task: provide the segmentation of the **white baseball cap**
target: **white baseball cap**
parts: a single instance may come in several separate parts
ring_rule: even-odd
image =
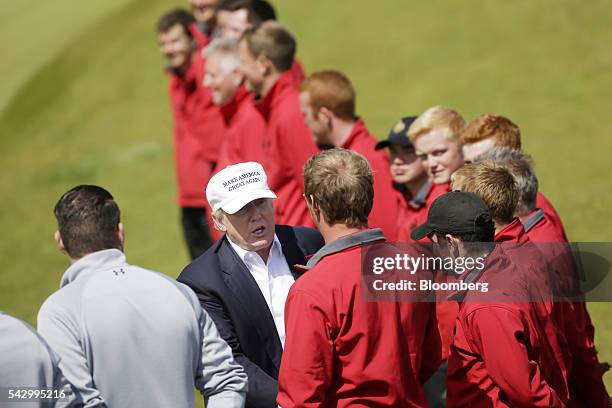
[[[246,162],[232,165],[226,167],[211,178],[206,188],[206,197],[213,212],[221,209],[229,214],[233,214],[237,212],[251,201],[262,198],[269,198],[274,199],[278,197],[271,191],[267,183],[267,176],[262,165],[256,162]]]

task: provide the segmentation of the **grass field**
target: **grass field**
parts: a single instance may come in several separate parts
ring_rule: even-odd
[[[78,183],[101,184],[113,193],[122,209],[127,237],[126,251],[129,261],[176,276],[188,261],[178,224],[171,146],[171,126],[162,60],[158,52],[154,26],[158,14],[184,2],[155,0],[57,1],[47,4],[25,0],[0,5],[0,45],[4,53],[0,71],[0,224],[4,233],[0,245],[0,309],[33,323],[39,306],[57,287],[66,262],[56,251],[51,237],[55,229],[52,208],[60,194]],[[506,114],[522,127],[525,149],[535,157],[542,190],[555,203],[572,241],[608,241],[612,240],[610,157],[612,150],[612,122],[608,118],[612,92],[612,51],[610,47],[612,11],[607,1],[528,1],[474,0],[469,2],[347,1],[310,0],[304,1],[276,1],[280,17],[294,30],[298,39],[298,54],[308,71],[335,67],[349,74],[358,90],[358,109],[373,132],[381,138],[401,115],[418,114],[434,103],[456,107],[468,120],[483,111]],[[595,321],[601,360],[612,361],[612,304],[594,303],[588,305]],[[612,390],[612,375],[607,376],[607,387]]]

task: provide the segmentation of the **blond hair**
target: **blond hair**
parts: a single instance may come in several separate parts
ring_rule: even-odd
[[[364,227],[368,226],[368,217],[372,208],[374,195],[372,171],[366,159],[356,152],[340,148],[336,148],[322,151],[310,158],[304,166],[304,195],[310,203],[313,197],[319,207],[326,222],[331,225],[342,224],[353,228]]]
[[[418,137],[422,135],[438,129],[448,129],[450,132],[449,137],[455,142],[460,143],[459,136],[465,125],[465,121],[461,115],[455,110],[451,108],[438,105],[429,108],[416,119],[411,125],[408,131],[408,136],[413,144]]]
[[[451,185],[453,189],[473,193],[483,200],[489,209],[492,217],[496,220],[507,223],[511,222],[514,217],[519,195],[514,177],[508,169],[497,165],[491,161],[484,161],[482,162],[466,164],[451,176]]]
[[[461,133],[460,138],[462,144],[470,144],[493,137],[496,146],[502,146],[514,149],[521,149],[521,139],[520,128],[509,119],[503,116],[494,114],[481,114],[469,123]]]

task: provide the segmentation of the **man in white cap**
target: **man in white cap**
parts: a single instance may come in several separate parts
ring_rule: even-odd
[[[212,177],[206,189],[206,197],[212,209],[216,228],[226,234],[217,243],[183,270],[178,279],[195,291],[203,307],[213,319],[221,335],[231,347],[236,361],[244,366],[249,380],[246,407],[276,407],[276,395],[278,391],[278,376],[285,336],[284,319],[284,306],[289,289],[293,283],[303,272],[295,266],[302,265],[307,261],[307,256],[316,252],[324,243],[319,232],[311,228],[276,225],[273,203],[276,196],[268,187],[266,174],[260,163],[248,162],[228,166]]]

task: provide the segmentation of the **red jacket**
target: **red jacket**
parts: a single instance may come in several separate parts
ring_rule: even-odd
[[[202,85],[204,63],[198,53],[194,53],[192,64],[183,76],[170,73],[169,89],[170,99],[174,122],[174,138],[175,164],[178,187],[178,204],[182,207],[205,207],[205,189],[216,161],[221,141],[225,132],[225,125],[219,109],[213,104],[210,91]]]
[[[374,201],[372,210],[369,217],[369,226],[372,228],[381,228],[389,241],[396,241],[397,237],[396,234],[399,212],[392,179],[389,170],[389,160],[387,154],[383,151],[376,151],[375,148],[377,141],[369,132],[362,119],[358,119],[348,137],[342,147],[346,149],[354,151],[364,156],[368,161],[372,169],[374,177]]]
[[[436,184],[432,183],[432,186],[425,200],[425,205],[418,213],[416,217],[416,225],[420,225],[426,222],[429,209],[431,205],[438,197],[451,191],[450,187],[450,183],[440,184]],[[432,242],[427,238],[425,238],[421,241],[428,242]],[[408,237],[410,237],[410,232],[408,232]],[[412,242],[411,238],[408,242]]]
[[[567,371],[567,354],[557,336],[551,336],[549,330],[556,326],[553,316],[541,306],[549,301],[520,302],[516,299],[528,299],[527,290],[532,298],[539,296],[536,290],[526,287],[526,278],[531,271],[521,270],[500,247],[496,247],[485,263],[485,267],[472,282],[489,282],[488,294],[466,292],[460,306],[449,360],[447,382],[447,406],[452,407],[526,407],[566,407],[568,402]],[[484,294],[489,301],[480,300]]]
[[[430,192],[435,186],[431,181],[427,181],[421,188],[415,197],[412,197],[409,191],[404,191],[402,188],[394,187],[398,211],[398,216],[396,228],[396,236],[398,242],[411,242],[410,233],[414,227],[418,225],[419,216],[425,212],[425,219],[429,207],[433,201],[430,196]]]
[[[442,350],[442,359],[447,360],[450,350],[450,345],[452,341],[452,336],[456,322],[459,305],[455,302],[443,300],[436,303],[438,326],[441,338]],[[521,222],[516,219],[496,234],[494,241],[497,243],[507,242],[505,243],[523,243],[528,241]],[[454,276],[442,275],[447,280],[452,280]]]
[[[197,22],[193,22],[189,25],[189,29],[192,34],[193,37],[196,41],[198,46],[198,50],[200,50],[207,46],[211,39],[211,36],[202,32],[198,27],[198,26]]]
[[[252,94],[248,92],[244,86],[239,88],[232,100],[220,107],[222,113],[227,127],[227,135],[222,144],[217,162],[217,172],[229,165],[247,161],[263,162],[263,157],[262,146],[265,129],[266,124],[262,115],[255,107]]]
[[[305,72],[302,65],[299,60],[295,59],[290,69],[290,73],[291,72],[297,86],[299,87],[305,78]]]
[[[565,324],[564,334],[568,343],[572,357],[572,369],[569,381],[571,398],[573,406],[600,407],[605,407],[608,399],[608,395],[602,378],[594,340],[594,327],[584,301],[562,302]],[[572,256],[569,248],[565,247],[566,240],[550,215],[540,209],[536,209],[523,221],[529,241],[540,243],[544,261],[553,266],[558,275],[559,282],[563,289],[568,293],[574,294],[577,281]]]
[[[311,258],[307,265],[311,267],[290,289],[285,308],[286,341],[280,368],[278,402],[283,408],[302,407],[427,407],[421,385],[436,371],[440,361],[439,341],[432,302],[367,302],[362,299],[362,249],[377,237],[379,242],[385,241],[380,230],[366,230],[339,239],[325,246]],[[347,239],[358,242],[347,243]]]
[[[449,348],[457,314],[458,308],[456,302],[448,301],[444,299],[439,299],[436,303],[436,312],[439,332],[441,340],[441,356],[442,360],[447,360],[449,352]],[[425,200],[425,205],[417,211],[414,221],[413,228],[426,222],[429,209],[436,198],[451,191],[449,183],[443,184],[436,184],[432,183]],[[410,231],[402,230],[398,237],[399,242],[414,242],[410,237]],[[443,277],[448,280],[454,277],[438,274],[437,277]],[[427,238],[423,238],[421,242],[432,242]]]
[[[272,88],[256,105],[266,121],[266,127],[263,144],[263,156],[262,164],[267,173],[269,186],[276,194],[278,198],[275,203],[276,215],[276,223],[297,226],[314,226],[303,196],[303,167],[309,157],[316,154],[317,150],[310,132],[305,123],[299,105],[299,91],[290,71],[286,71],[279,78]]]
[[[552,225],[552,227],[556,229],[557,233],[563,237],[564,241],[568,241],[567,240],[566,234],[560,217],[553,206],[550,202],[542,193],[538,192],[536,199],[536,204],[537,208],[543,209],[548,218]]]

